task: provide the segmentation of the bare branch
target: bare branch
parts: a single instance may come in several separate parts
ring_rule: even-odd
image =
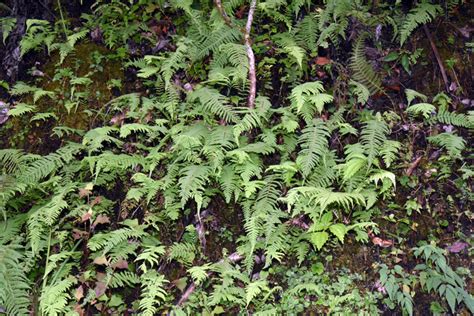
[[[255,108],[256,88],[257,80],[256,80],[255,57],[251,44],[250,34],[254,16],[257,0],[251,0],[251,4],[249,10],[248,17],[246,25],[244,34],[245,44],[247,55],[249,62],[249,78],[250,84],[248,100],[248,108]]]
[[[449,92],[449,84],[445,69],[443,65],[442,61],[436,46],[433,41],[431,34],[427,26],[423,24],[423,28],[428,39],[433,52],[436,59],[443,79],[445,86],[447,92]]]
[[[218,11],[227,25],[230,26],[232,26],[232,23],[223,6],[221,0],[215,0],[215,4],[216,6]]]

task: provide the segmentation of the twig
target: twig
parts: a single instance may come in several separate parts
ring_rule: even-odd
[[[218,11],[222,17],[224,21],[227,25],[231,27],[232,25],[232,23],[223,6],[221,0],[215,0],[215,4],[216,6]]]
[[[249,76],[250,86],[248,100],[248,107],[252,109],[255,107],[256,89],[256,83],[257,85],[256,77],[255,60],[255,56],[251,44],[250,34],[253,21],[256,4],[257,0],[251,0],[251,4],[249,10],[248,17],[245,29],[244,36],[246,49],[249,62]]]
[[[176,306],[180,306],[187,301],[189,297],[195,290],[197,285],[193,282],[187,287],[187,288],[179,300]],[[236,252],[235,252],[228,256],[227,261],[228,259],[231,263],[235,263],[242,260],[243,258],[244,257]],[[212,275],[212,271],[207,273],[208,276]],[[224,262],[224,258],[218,262],[219,263],[220,263]]]
[[[428,39],[430,43],[430,45],[437,61],[443,80],[445,85],[446,91],[449,92],[449,84],[445,69],[438,51],[434,43],[430,32],[427,26],[423,24],[423,28]]]

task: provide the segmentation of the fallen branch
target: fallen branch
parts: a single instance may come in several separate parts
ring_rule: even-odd
[[[232,23],[223,6],[221,0],[215,0],[215,4],[217,8],[218,11],[222,17],[225,23],[230,27],[232,26]]]
[[[195,291],[197,285],[193,281],[186,289],[176,305],[180,306],[188,300],[190,295]],[[235,252],[228,256],[227,260],[231,262],[231,263],[235,263],[241,261],[244,257],[236,252]],[[208,277],[212,275],[213,273],[212,271],[207,273]],[[223,263],[224,259],[221,260],[216,263]]]
[[[417,167],[421,161],[423,157],[424,156],[418,156],[410,165],[408,169],[407,167],[406,174],[407,176],[411,176],[413,172]]]
[[[423,24],[423,28],[426,35],[430,43],[433,52],[436,59],[443,79],[445,86],[446,91],[449,92],[449,84],[445,69],[438,51],[437,48],[434,43],[430,32],[427,26]]]
[[[249,78],[250,84],[248,100],[248,107],[253,109],[255,107],[256,89],[257,80],[256,80],[255,57],[251,44],[250,34],[253,21],[256,4],[257,0],[251,0],[251,4],[249,10],[248,17],[245,29],[244,36],[245,44],[247,55],[249,62]]]

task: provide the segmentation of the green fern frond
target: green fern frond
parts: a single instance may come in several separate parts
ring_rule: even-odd
[[[11,17],[3,17],[1,18],[0,19],[0,28],[2,32],[2,37],[4,46],[6,44],[6,40],[11,32],[14,28],[18,19]]]
[[[138,284],[140,284],[141,281],[139,276],[133,272],[129,271],[117,271],[119,272],[114,272],[111,279],[110,278],[109,287],[112,288],[116,288],[133,287]]]
[[[306,100],[305,97],[318,94],[324,91],[324,88],[321,82],[317,81],[313,82],[309,82],[301,84],[293,88],[291,94],[290,99],[293,105],[299,112],[304,105]]]
[[[450,133],[446,132],[435,136],[428,137],[429,142],[434,144],[445,148],[448,152],[451,157],[457,158],[461,157],[461,152],[465,149],[466,141],[461,137],[452,132]]]
[[[375,72],[371,64],[367,59],[365,52],[367,34],[363,33],[356,39],[354,45],[351,57],[350,58],[350,68],[353,74],[353,79],[366,87],[370,91],[371,95],[378,93],[385,94],[385,92],[382,86],[382,81],[380,75]]]
[[[414,8],[410,10],[409,14],[407,15],[400,28],[400,46],[402,46],[416,28],[422,25],[432,21],[438,14],[442,12],[441,6],[436,4],[432,4],[427,1],[423,1]]]
[[[416,104],[410,105],[406,110],[406,112],[413,116],[422,115],[425,119],[429,119],[432,114],[437,112],[435,106],[429,103],[418,103]]]
[[[21,315],[29,315],[30,297],[29,293],[30,289],[30,283],[23,268],[24,256],[19,246],[11,245],[0,245],[0,305],[8,316]]]
[[[392,140],[386,140],[380,150],[380,153],[387,168],[391,166],[392,162],[396,160],[397,156],[399,153],[402,145],[400,142]]]
[[[43,292],[41,293],[40,304],[40,309],[43,315],[49,315],[54,316],[61,315],[64,311],[66,306],[71,298],[69,290],[77,281],[71,277],[50,285],[43,288]]]
[[[474,114],[472,113],[468,114],[464,114],[460,113],[450,112],[444,109],[440,109],[439,112],[436,117],[439,123],[448,124],[459,127],[469,128],[470,129],[474,128]]]
[[[204,113],[211,113],[215,115],[220,119],[223,119],[228,122],[236,122],[238,118],[235,112],[231,107],[227,98],[216,90],[211,88],[205,87],[201,87],[192,92],[188,97],[189,102],[193,102],[199,100],[201,106]]]
[[[317,15],[311,13],[307,15],[299,22],[294,31],[296,40],[299,46],[303,47],[311,52],[316,52],[318,47],[317,46],[316,40],[318,36],[319,32],[318,21]]]
[[[187,201],[191,198],[195,200],[197,204],[199,210],[202,203],[202,201],[207,182],[208,182],[211,170],[210,167],[203,165],[192,165],[185,167],[182,171],[182,175],[179,180],[181,203],[182,207],[184,207]]]
[[[344,209],[348,210],[357,205],[365,206],[366,204],[365,196],[361,193],[339,192],[333,191],[329,188],[301,187],[297,187],[288,191],[287,197],[280,199],[286,202],[290,211],[292,206],[298,203],[302,203],[304,198],[304,203],[311,205],[320,207],[320,212],[322,212],[329,206],[334,204],[344,208]]]
[[[388,126],[382,119],[374,119],[367,121],[361,133],[361,142],[366,153],[368,161],[368,165],[371,166],[374,161],[379,154],[384,144],[387,139],[387,135],[391,132]]]
[[[328,139],[330,135],[326,124],[320,119],[314,119],[302,132],[299,141],[301,148],[296,162],[301,166],[302,173],[304,177],[308,176],[319,162],[320,158],[328,151]]]
[[[12,108],[8,111],[8,115],[14,117],[18,117],[23,115],[27,113],[31,113],[35,111],[36,110],[36,106],[24,103],[18,103]]]

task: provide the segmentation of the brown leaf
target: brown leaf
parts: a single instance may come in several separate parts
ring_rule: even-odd
[[[389,247],[393,245],[393,241],[389,240],[385,240],[379,237],[373,237],[372,239],[372,243],[381,247],[385,248]]]
[[[122,125],[126,118],[126,113],[120,113],[116,115],[110,120],[110,123],[113,125]]]
[[[92,209],[89,209],[88,211],[81,216],[81,222],[84,222],[90,220],[90,219],[92,216]]]
[[[86,234],[87,236],[87,232],[79,230],[74,228],[72,231],[72,235],[74,240],[82,239]]]
[[[91,191],[86,189],[80,188],[79,191],[79,197],[81,198],[89,196],[92,192]]]
[[[106,257],[105,256],[101,256],[96,258],[92,261],[96,264],[99,265],[108,265],[108,261]]]
[[[315,60],[315,64],[322,66],[326,65],[327,64],[331,63],[331,60],[329,58],[325,57],[318,56]]]
[[[104,215],[98,215],[95,220],[93,224],[92,223],[92,227],[94,227],[100,224],[105,224],[110,223],[110,220],[108,216]]]
[[[84,296],[84,290],[82,286],[82,285],[80,286],[76,289],[74,297],[76,298],[76,301],[80,301]]]
[[[117,263],[112,264],[112,268],[121,269],[128,269],[128,262],[126,260],[122,259],[116,262]]]
[[[106,283],[102,282],[96,282],[96,286],[94,290],[97,298],[98,298],[104,294],[107,288]]]
[[[95,197],[93,201],[90,203],[91,207],[95,205],[100,204],[102,200],[102,197],[100,196],[96,196],[98,197]]]
[[[76,304],[74,308],[74,310],[77,314],[78,313],[79,316],[84,316],[85,314],[85,313],[80,304]]]

